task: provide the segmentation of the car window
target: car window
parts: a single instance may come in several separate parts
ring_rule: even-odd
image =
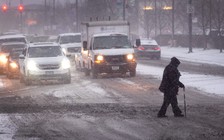
[[[28,49],[28,53],[30,58],[46,57],[53,57],[62,56],[62,52],[59,46],[58,47],[56,46],[45,46],[43,47],[31,47]]]
[[[61,39],[60,43],[62,44],[73,43],[80,43],[81,41],[81,36],[79,35],[73,35],[69,36],[62,36]]]
[[[17,48],[23,48],[26,46],[23,44],[15,44],[13,45],[5,45],[1,47],[1,51],[7,53],[9,53],[12,49]]]

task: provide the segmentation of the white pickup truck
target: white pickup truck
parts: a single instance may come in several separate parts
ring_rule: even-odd
[[[95,21],[93,22],[82,23],[82,52],[81,50],[82,58],[82,66],[85,72],[85,75],[90,75],[94,78],[97,78],[98,75],[104,73],[117,73],[126,74],[128,71],[131,77],[136,76],[136,67],[137,65],[135,57],[134,49],[130,42],[129,37],[129,23],[126,21]]]

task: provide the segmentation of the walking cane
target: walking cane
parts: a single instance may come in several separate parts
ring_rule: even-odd
[[[183,88],[184,94],[184,109],[185,119],[187,117],[186,114],[186,105],[185,92],[185,88]]]

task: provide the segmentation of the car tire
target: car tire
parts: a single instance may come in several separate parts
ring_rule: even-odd
[[[71,82],[71,77],[68,77],[64,79],[64,84],[70,84]]]
[[[132,70],[130,70],[130,77],[135,77],[136,75],[136,69]]]
[[[27,78],[26,79],[25,77],[24,82],[26,86],[30,86],[31,84],[31,80]]]
[[[98,74],[95,68],[93,67],[92,66],[91,73],[91,77],[92,79],[96,79]]]
[[[90,70],[86,68],[84,69],[85,75],[85,76],[89,76],[90,74]]]

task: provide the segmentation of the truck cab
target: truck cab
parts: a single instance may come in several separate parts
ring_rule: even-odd
[[[129,37],[129,24],[125,24],[128,22],[99,22],[101,23],[96,23],[92,24],[91,28],[87,28],[87,32],[86,33],[88,34],[86,40],[83,41],[83,47],[82,51],[83,65],[85,73],[87,76],[91,74],[92,78],[97,78],[98,75],[104,73],[118,73],[125,74],[129,72],[131,77],[135,76],[136,74],[136,68],[137,64],[136,62],[134,50],[130,42]],[[106,28],[106,32],[104,31]]]

